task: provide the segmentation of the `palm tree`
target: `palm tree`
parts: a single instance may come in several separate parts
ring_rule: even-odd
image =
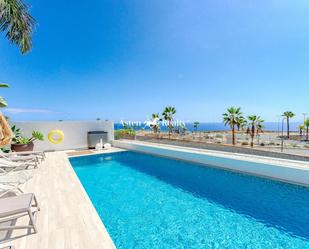
[[[300,136],[302,136],[305,129],[305,125],[303,124],[304,125],[299,125],[298,127]]]
[[[225,125],[225,126],[229,125],[231,129],[232,135],[232,144],[235,145],[235,130],[236,120],[240,115],[241,117],[242,112],[239,110],[241,109],[240,107],[236,108],[235,107],[232,107],[228,108],[226,113],[223,113],[223,121]]]
[[[0,0],[0,31],[4,32],[7,39],[18,46],[23,54],[31,50],[32,44],[32,35],[34,28],[36,22],[33,17],[29,13],[29,6],[24,3],[23,0]]]
[[[285,111],[287,112],[284,112],[282,116],[286,117],[287,123],[287,137],[289,140],[290,136],[290,122],[289,122],[291,118],[292,118],[296,115],[294,113],[290,111]]]
[[[265,126],[264,125],[264,120],[262,120],[259,116],[258,118],[256,128],[256,136],[258,136],[258,142],[259,144],[260,133],[263,133],[264,131]]]
[[[260,133],[263,132],[263,128],[264,128],[263,124],[264,120],[261,119],[260,116],[252,115],[250,116],[248,116],[248,130],[247,128],[249,135],[250,133],[251,141],[250,146],[253,147],[254,141],[254,137]]]
[[[122,123],[123,129],[128,129],[128,126],[126,122],[124,120]]]
[[[154,122],[150,125],[153,130],[154,134],[158,134],[157,133],[159,129],[159,124],[160,118],[158,113],[153,113],[152,116],[151,121]]]
[[[196,132],[198,127],[200,123],[197,121],[196,121],[193,123],[195,131]]]
[[[245,118],[241,115],[237,116],[236,115],[235,122],[236,125],[237,127],[238,132],[239,130],[244,128],[245,127],[247,122]]]
[[[4,98],[0,96],[0,107],[7,107],[7,103],[5,99]],[[9,86],[9,85],[4,83],[0,83],[0,88],[8,88]]]
[[[308,118],[304,121],[304,125],[306,128],[306,139],[308,142],[309,138],[309,118]]]
[[[174,107],[168,106],[167,108],[166,106],[162,114],[162,115],[164,119],[164,120],[168,122],[169,138],[170,140],[170,136],[172,132],[173,127],[172,123],[173,119],[173,115],[176,113],[176,109]]]
[[[259,134],[264,132],[264,128],[265,128],[264,124],[264,120],[263,120],[259,117],[258,117],[256,129],[256,134],[259,135]]]
[[[185,124],[183,123],[182,122],[179,126],[179,130],[180,132],[179,133],[183,135],[185,135],[187,130],[188,130]]]

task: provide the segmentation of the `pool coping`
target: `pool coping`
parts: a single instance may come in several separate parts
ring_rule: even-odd
[[[114,153],[116,153],[125,151],[127,151],[123,149],[119,149],[111,148],[112,149],[97,151],[94,153],[90,154],[74,155],[70,156],[66,154],[66,158],[71,170],[75,177],[79,185],[79,187],[82,192],[84,196],[92,207],[94,211],[99,222],[101,223],[102,227],[105,231],[104,236],[108,235],[110,241],[111,241],[113,248],[117,248],[111,236],[108,232],[105,226],[104,222],[99,215],[88,194],[79,178],[74,169],[69,159],[71,158],[82,157],[107,154]]]
[[[79,154],[71,155],[67,153],[69,153],[73,150],[67,151],[66,152],[68,158],[82,157],[89,156],[93,156],[103,154],[115,153],[120,152],[126,151],[126,150],[119,148],[112,147],[108,149],[98,150],[99,151],[93,150],[89,150],[89,153],[87,154]]]
[[[238,172],[288,183],[309,187],[309,162],[286,159],[282,159],[260,156],[236,153],[218,151],[193,148],[185,148],[180,146],[161,144],[154,144],[154,143],[129,140],[115,140],[113,143],[114,146],[119,148],[166,157],[197,163],[209,166]],[[234,165],[236,161],[239,165]]]

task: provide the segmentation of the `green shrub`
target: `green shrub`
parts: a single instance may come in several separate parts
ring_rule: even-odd
[[[26,144],[29,144],[31,142],[29,138],[23,137],[19,137],[21,138],[16,139],[16,144],[24,144],[22,145]]]
[[[36,140],[43,141],[44,140],[44,136],[41,132],[37,131],[33,131],[32,133],[32,137],[29,139],[32,141]]]
[[[20,128],[17,128],[15,125],[11,127],[13,134],[12,142],[15,144],[28,144],[36,140],[43,141],[44,139],[44,134],[38,131],[33,131],[32,134],[31,138],[28,138],[24,136]]]
[[[125,129],[115,130],[114,133],[114,139],[117,140],[121,139],[122,138],[134,138],[136,134],[136,131],[132,128],[127,128],[129,129]]]
[[[17,141],[20,140],[18,139],[22,137],[22,133],[20,128],[17,128],[14,124],[11,128],[11,129],[13,133],[13,137],[12,139],[13,143],[17,143]]]

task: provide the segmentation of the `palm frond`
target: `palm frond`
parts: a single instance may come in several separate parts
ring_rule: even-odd
[[[9,86],[9,84],[4,83],[0,83],[0,87],[3,88],[8,88]]]
[[[292,118],[296,115],[291,111],[288,111],[284,112],[282,116],[284,116],[288,118]]]
[[[9,41],[17,45],[20,49],[21,53],[26,53],[31,50],[32,44],[32,34],[36,23],[34,18],[29,14],[29,7],[21,0],[0,0],[0,31],[5,32],[7,37]]]
[[[0,95],[0,108],[7,107],[7,105],[8,105],[6,100],[2,97]]]

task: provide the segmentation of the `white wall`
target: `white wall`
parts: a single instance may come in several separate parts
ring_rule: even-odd
[[[87,131],[104,131],[108,132],[108,140],[111,141],[114,139],[114,121],[103,121],[60,121],[24,122],[11,122],[19,128],[21,128],[25,136],[31,137],[31,132],[35,130],[39,131],[43,133],[45,137],[45,141],[35,141],[34,143],[35,145],[34,150],[63,150],[68,149],[87,148]],[[61,130],[64,134],[64,140],[59,144],[54,144],[49,141],[47,137],[49,132],[56,129]]]
[[[309,186],[309,162],[304,162],[282,159],[273,159],[264,157],[238,154],[225,152],[213,151],[190,150],[190,148],[183,148],[183,147],[153,144],[135,141],[117,140],[113,140],[113,146],[121,148],[146,153],[194,162],[216,167],[242,172],[274,179],[278,180],[306,186]]]

